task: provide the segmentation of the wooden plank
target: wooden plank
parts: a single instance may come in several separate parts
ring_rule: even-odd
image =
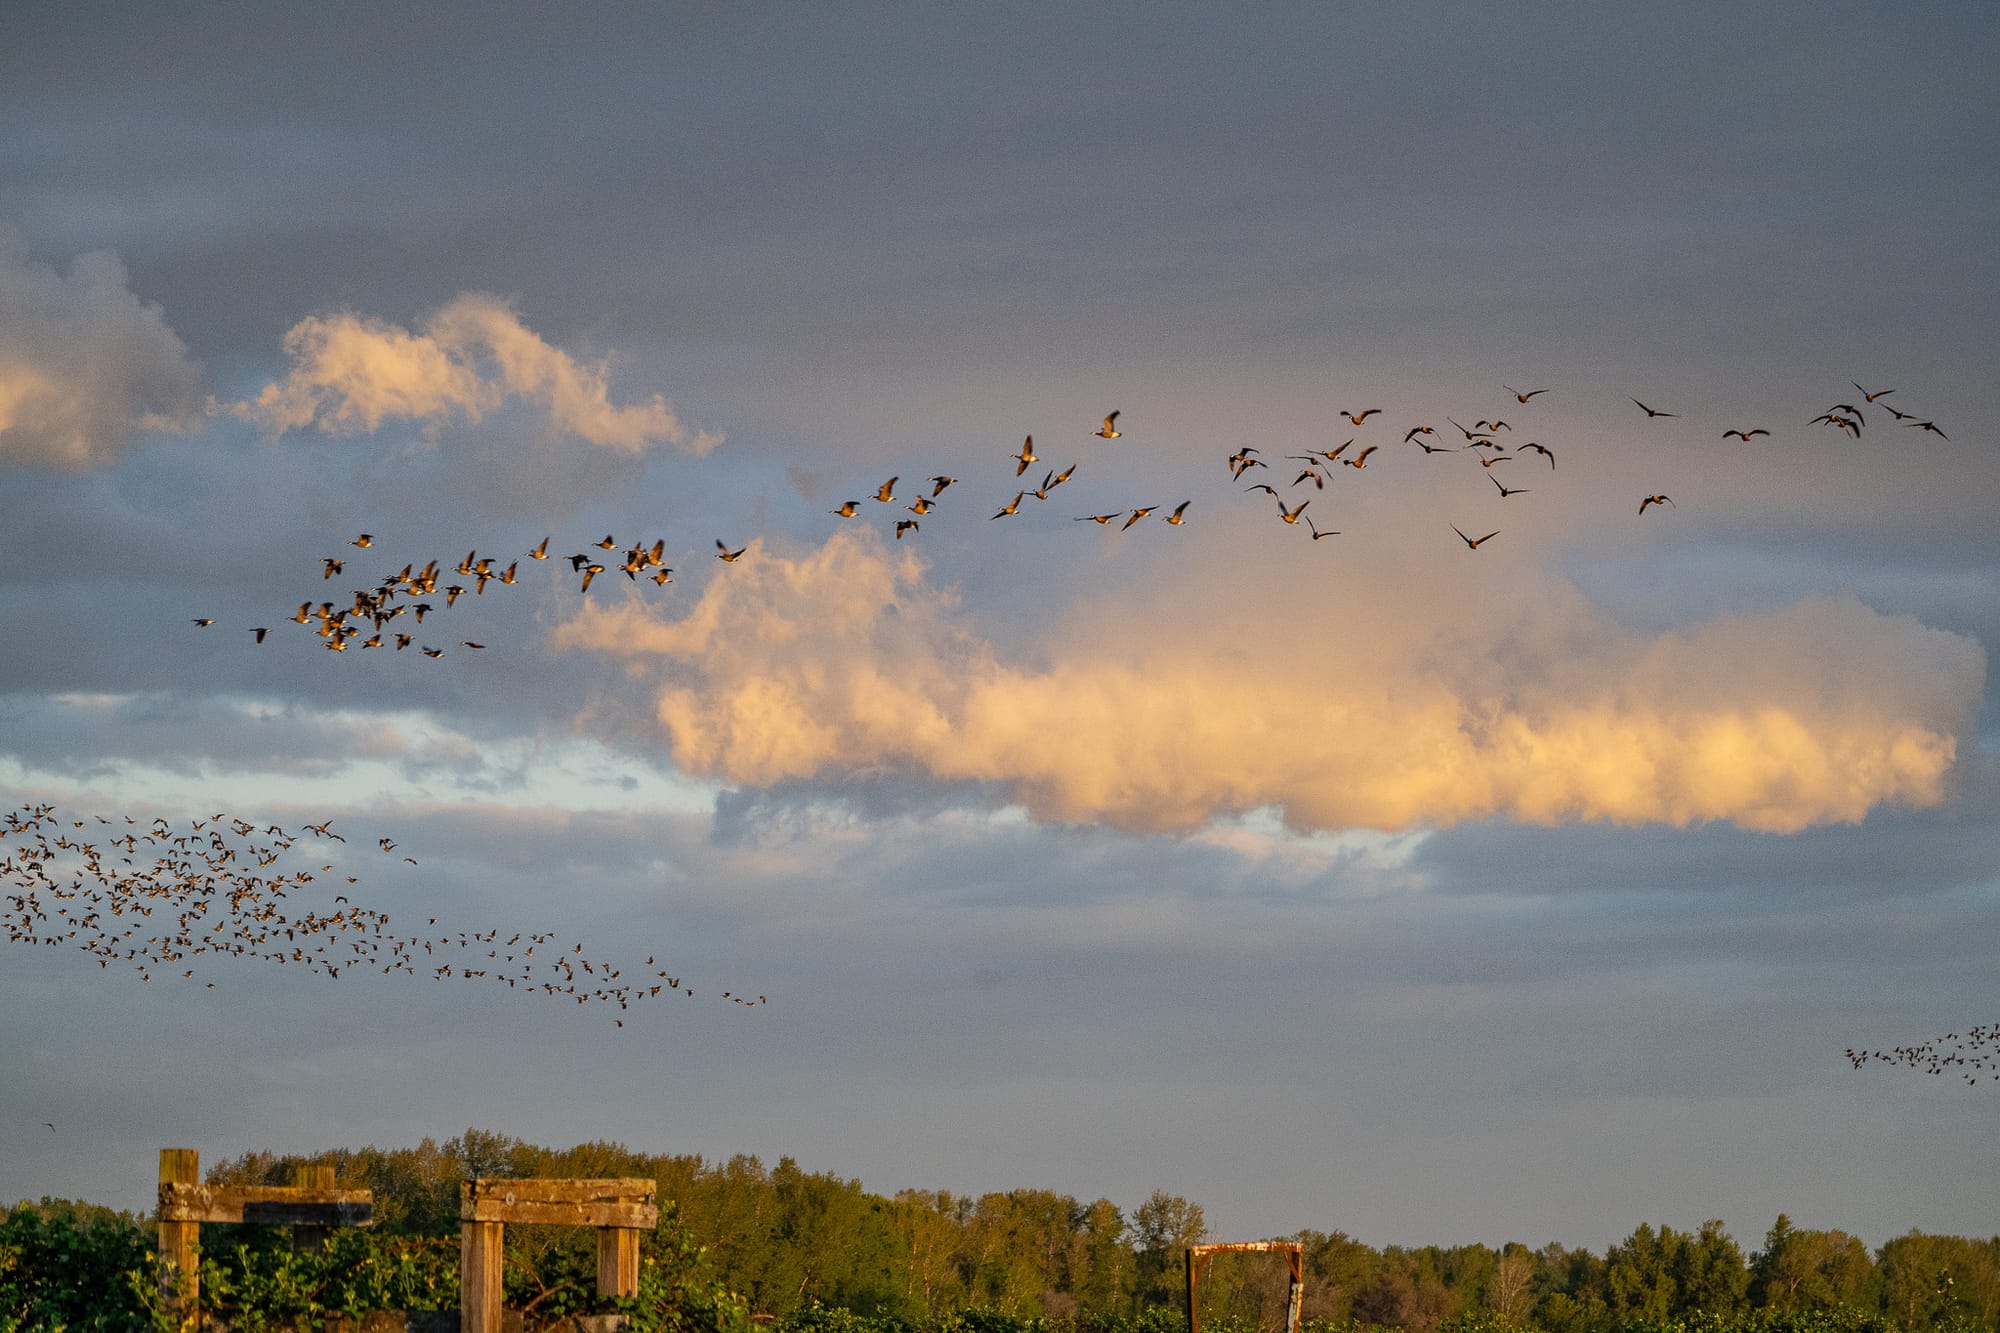
[[[488,1198],[461,1205],[461,1220],[500,1223],[527,1223],[652,1230],[658,1222],[658,1209],[652,1204],[626,1203],[542,1203]]]
[[[163,1222],[201,1223],[206,1222],[321,1226],[372,1226],[372,1192],[287,1186],[207,1186],[184,1182],[161,1182],[158,1213]]]
[[[480,1178],[462,1183],[461,1199],[502,1198],[510,1201],[543,1203],[650,1202],[656,1198],[657,1181],[645,1178],[563,1179],[508,1179]]]
[[[638,1289],[640,1232],[629,1228],[607,1227],[598,1230],[597,1295],[604,1297],[637,1297]]]
[[[503,1225],[497,1222],[461,1221],[461,1284],[460,1333],[501,1333],[503,1313]]]
[[[461,1183],[461,1219],[467,1221],[569,1225],[653,1229],[659,1216],[653,1201],[658,1187],[654,1180],[625,1178],[593,1180],[478,1179]]]
[[[171,1189],[198,1185],[200,1175],[198,1150],[169,1148],[160,1150],[159,1176],[162,1205],[158,1220],[158,1268],[162,1309],[183,1333],[197,1333],[200,1325],[198,1259],[199,1221],[169,1217],[164,1203]]]

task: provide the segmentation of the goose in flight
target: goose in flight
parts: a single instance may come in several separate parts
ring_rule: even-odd
[[[1525,392],[1518,391],[1511,387],[1503,385],[1503,389],[1513,395],[1519,403],[1526,404],[1535,396],[1547,392],[1547,388],[1540,388]]]
[[[1379,414],[1383,409],[1368,409],[1357,413],[1348,411],[1340,408],[1338,412],[1356,426],[1362,425],[1369,416]]]
[[[894,486],[900,477],[892,476],[878,490],[873,498],[879,502],[887,503],[892,501]]]
[[[1500,492],[1501,497],[1505,498],[1514,494],[1529,493],[1527,488],[1510,488],[1501,483],[1499,479],[1489,474],[1489,478]]]
[[[732,563],[744,554],[748,547],[741,548],[731,551],[722,540],[718,539],[715,544],[718,551],[717,559]]]
[[[1164,520],[1167,524],[1178,526],[1186,522],[1183,516],[1191,501],[1182,501]]]
[[[1490,532],[1476,539],[1470,537],[1460,530],[1453,523],[1452,529],[1470,549],[1476,550],[1480,545],[1498,535],[1499,531]]]
[[[1018,461],[1017,476],[1023,475],[1029,466],[1040,461],[1039,457],[1034,453],[1032,435],[1025,438],[1023,449],[1020,453],[1008,456]]]
[[[1642,515],[1649,506],[1663,504],[1676,507],[1671,498],[1663,494],[1654,494],[1643,498],[1638,513]]]
[[[1091,433],[1096,437],[1108,439],[1120,438],[1122,433],[1116,429],[1115,422],[1121,412],[1112,410],[1104,419],[1099,429]]]
[[[1520,447],[1523,451],[1534,450],[1547,458],[1552,469],[1556,466],[1553,453],[1545,446],[1539,443],[1531,441]]]
[[[1369,445],[1352,458],[1344,458],[1340,460],[1344,465],[1357,469],[1365,468],[1369,456],[1380,447],[1375,445]]]
[[[1734,429],[1723,432],[1722,438],[1726,439],[1733,437],[1738,438],[1747,443],[1753,436],[1769,436],[1771,431],[1761,428],[1755,428],[1748,430]]]
[[[1677,417],[1678,414],[1655,409],[1634,398],[1630,399],[1650,418],[1659,417]]]
[[[1018,515],[1019,505],[1027,492],[1018,492],[1014,499],[1003,507],[991,517],[995,519],[1006,516]]]
[[[1157,506],[1134,508],[1121,528],[1121,532],[1128,529],[1137,522],[1152,513]]]
[[[852,500],[846,500],[838,507],[829,512],[844,518],[850,518],[856,516],[858,512],[858,501]]]

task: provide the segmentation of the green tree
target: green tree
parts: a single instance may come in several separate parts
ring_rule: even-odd
[[[1183,1257],[1186,1247],[1206,1241],[1208,1233],[1201,1206],[1157,1188],[1134,1213],[1133,1228],[1138,1304],[1167,1306],[1184,1303]]]

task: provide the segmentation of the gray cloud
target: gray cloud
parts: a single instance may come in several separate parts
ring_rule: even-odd
[[[143,431],[185,431],[201,420],[200,373],[158,306],[144,303],[129,290],[127,273],[115,255],[93,252],[76,257],[66,274],[30,259],[23,239],[0,227],[0,464],[80,470],[108,465]]]

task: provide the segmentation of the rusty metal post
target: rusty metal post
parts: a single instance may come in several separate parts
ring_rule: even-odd
[[[1196,1248],[1190,1247],[1184,1251],[1186,1296],[1187,1304],[1189,1333],[1198,1333],[1199,1327],[1197,1268],[1198,1260]]]
[[[1302,1271],[1303,1260],[1301,1247],[1295,1247],[1287,1251],[1290,1280],[1288,1298],[1288,1333],[1299,1333],[1301,1320],[1303,1288]]]

